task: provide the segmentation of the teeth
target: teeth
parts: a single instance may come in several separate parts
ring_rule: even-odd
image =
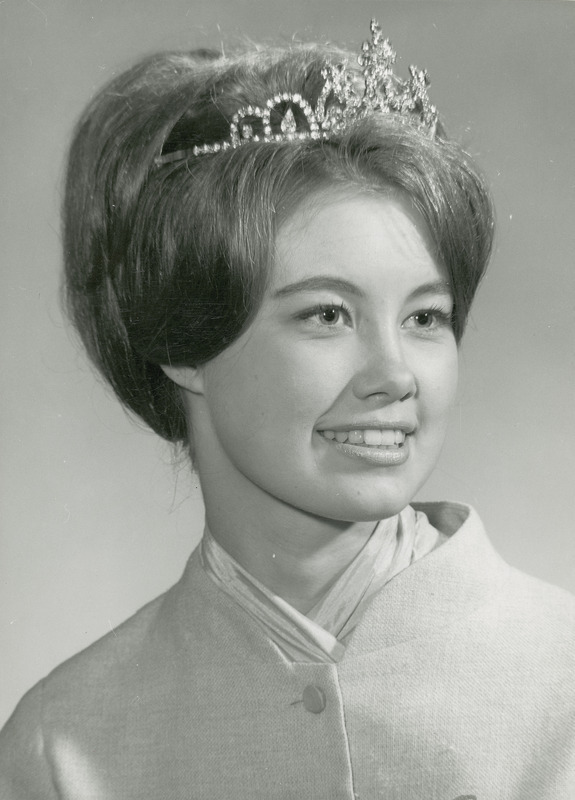
[[[400,445],[404,443],[406,436],[405,432],[398,429],[394,430],[388,429],[366,429],[362,430],[338,431],[326,430],[321,432],[324,437],[330,440],[335,440],[340,443],[361,444],[376,447],[388,447]]]
[[[375,429],[369,429],[364,431],[363,437],[364,439],[364,443],[370,446],[380,446],[383,442],[382,436],[383,432],[379,430]]]

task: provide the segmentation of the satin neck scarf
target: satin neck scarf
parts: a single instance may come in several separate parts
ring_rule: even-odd
[[[397,574],[441,544],[447,538],[431,525],[426,515],[408,506],[400,514],[378,523],[365,545],[342,574],[308,613],[304,615],[253,577],[218,544],[206,526],[200,546],[200,560],[205,571],[214,583],[237,603],[260,624],[288,661],[301,662],[338,663],[343,656],[353,631],[376,593]]]

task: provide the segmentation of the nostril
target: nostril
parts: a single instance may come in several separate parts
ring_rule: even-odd
[[[355,376],[353,386],[354,393],[359,399],[375,398],[384,403],[396,402],[410,398],[416,393],[416,380],[414,372],[411,367],[399,353],[392,358],[388,351],[386,357],[372,358],[368,360]]]

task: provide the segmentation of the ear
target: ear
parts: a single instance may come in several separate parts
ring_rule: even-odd
[[[204,382],[203,369],[200,367],[161,365],[161,368],[168,378],[180,387],[185,390],[195,394],[203,394],[204,388]]]

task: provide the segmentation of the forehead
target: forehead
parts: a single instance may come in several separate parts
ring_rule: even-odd
[[[298,207],[279,229],[276,240],[275,264],[271,281],[272,287],[289,280],[301,280],[312,274],[318,275],[335,273],[353,280],[370,280],[383,275],[428,279],[442,273],[433,255],[433,246],[425,224],[406,197],[396,194],[384,195],[368,194],[342,195],[322,193],[314,196]]]

